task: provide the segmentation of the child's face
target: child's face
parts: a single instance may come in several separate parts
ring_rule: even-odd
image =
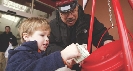
[[[42,51],[45,51],[49,43],[49,38],[48,38],[50,34],[50,32],[48,31],[36,31],[32,34],[34,35],[29,36],[29,41],[32,41],[36,40],[38,44],[38,48]]]

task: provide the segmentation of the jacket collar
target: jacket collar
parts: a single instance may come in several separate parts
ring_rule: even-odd
[[[21,44],[21,46],[16,48],[15,50],[31,50],[38,51],[37,41],[27,41],[29,42],[25,42]]]

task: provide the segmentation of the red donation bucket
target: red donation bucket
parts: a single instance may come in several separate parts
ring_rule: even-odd
[[[103,46],[94,51],[89,57],[85,59],[84,64],[82,66],[82,71],[122,71],[126,70],[124,68],[124,60],[122,51],[122,47],[120,41],[121,40],[117,40],[115,41],[114,41]],[[133,46],[133,44],[130,45]],[[131,43],[133,43],[132,41]]]

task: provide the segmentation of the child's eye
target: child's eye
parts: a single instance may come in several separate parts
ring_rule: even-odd
[[[40,35],[43,36],[45,35]]]

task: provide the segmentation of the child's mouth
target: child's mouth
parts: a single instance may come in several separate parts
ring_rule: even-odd
[[[46,47],[47,49],[48,44],[43,44],[45,49]]]

